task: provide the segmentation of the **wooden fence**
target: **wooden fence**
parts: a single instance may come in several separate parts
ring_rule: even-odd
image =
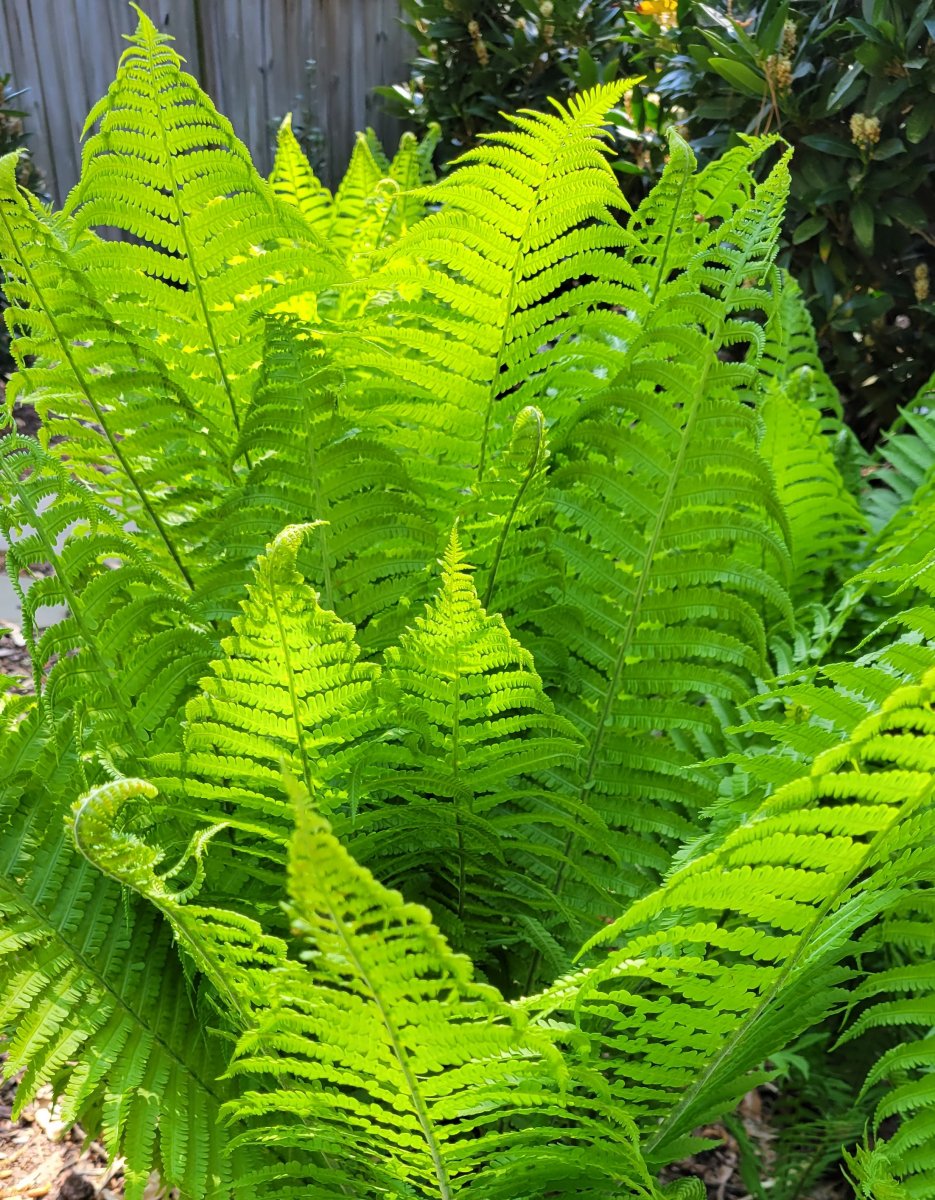
[[[372,88],[404,79],[411,43],[399,20],[399,0],[142,0],[141,5],[159,27],[174,36],[176,49],[249,148],[260,171],[270,169],[274,122],[288,111],[309,108],[326,136],[324,174],[333,183],[344,171],[355,131],[372,124],[385,139],[398,136],[398,127],[383,114]],[[132,30],[136,19],[126,0],[0,0],[0,74],[10,70],[16,87],[29,89],[16,105],[28,111],[27,126],[34,158],[44,171],[53,197],[60,203],[77,178],[80,164],[79,136],[88,111],[110,84],[124,43],[121,35]],[[315,95],[309,95],[307,60],[317,62]]]

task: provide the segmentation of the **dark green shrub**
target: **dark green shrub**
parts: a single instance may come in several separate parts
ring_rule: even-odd
[[[702,162],[716,157],[746,134],[777,131],[794,146],[792,189],[779,261],[798,278],[810,302],[824,358],[845,399],[850,419],[869,442],[931,373],[932,362],[924,347],[935,331],[935,307],[929,296],[935,155],[935,6],[888,0],[769,0],[757,6],[735,5],[731,16],[713,6],[682,0],[670,28],[653,13],[630,13],[631,70],[643,74],[660,99],[660,119],[679,121]]]
[[[443,161],[472,146],[481,132],[506,127],[502,114],[524,108],[547,108],[549,100],[620,77],[627,56],[620,35],[625,26],[616,0],[467,0],[401,0],[407,24],[418,46],[409,82],[381,90],[392,112],[423,131],[436,121],[442,129],[441,157]],[[611,116],[618,126],[618,144],[632,140],[630,116],[624,108]]]

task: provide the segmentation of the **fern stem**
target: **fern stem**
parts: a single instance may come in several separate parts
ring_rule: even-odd
[[[282,614],[276,587],[276,582],[271,567],[270,572],[270,594],[285,667],[291,707],[296,733],[296,742],[302,766],[303,781],[310,796],[314,795],[317,789],[313,788],[311,770],[305,743],[305,729],[301,717],[301,712],[289,644],[283,623]]]
[[[455,799],[459,864],[458,887],[458,906],[457,910],[459,919],[463,918],[466,879],[465,844],[463,826],[460,810],[459,765],[460,739],[460,673],[455,671],[454,684],[454,694],[452,702],[452,743],[451,764],[453,791]]]
[[[328,535],[329,522],[327,518],[328,505],[323,493],[321,474],[314,439],[313,424],[309,420],[309,430],[306,443],[309,469],[313,484],[316,506],[315,518],[318,523],[318,538],[321,549],[323,587],[327,609],[334,611],[334,597],[329,554],[330,549]]]

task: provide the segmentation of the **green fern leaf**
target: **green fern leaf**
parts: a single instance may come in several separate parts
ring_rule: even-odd
[[[250,1092],[230,1106],[242,1118],[273,1122],[279,1138],[341,1156],[351,1179],[368,1170],[370,1191],[447,1200],[467,1194],[488,1200],[533,1198],[557,1181],[581,1195],[611,1195],[610,1187],[629,1186],[637,1196],[650,1190],[625,1123],[572,1127],[567,1148],[554,1124],[574,1112],[573,1100],[562,1093],[563,1072],[547,1033],[530,1033],[493,988],[474,982],[469,961],[452,953],[424,910],[383,887],[348,855],[323,820],[297,797],[298,825],[291,847],[289,873],[293,930],[305,944],[306,979],[270,988],[267,1012],[239,1042],[233,1070],[267,1074],[272,1085]],[[327,1090],[307,1086],[327,1077]],[[534,1112],[539,1122],[529,1125],[522,1117]],[[511,1116],[521,1121],[511,1133]],[[599,1136],[602,1152],[593,1154]]]
[[[108,296],[107,307],[117,324],[130,323],[143,338],[148,329],[171,378],[183,380],[196,407],[235,443],[260,352],[262,326],[250,318],[293,295],[346,277],[339,260],[293,206],[279,201],[271,187],[257,174],[231,127],[187,74],[165,36],[140,11],[138,28],[123,56],[113,85],[87,118],[85,133],[98,126],[84,146],[81,178],[65,207],[80,231],[112,227],[134,236],[134,242],[89,241],[85,264],[98,295]]]
[[[564,1010],[607,1047],[613,1093],[640,1122],[649,1160],[663,1164],[691,1149],[691,1130],[733,1106],[757,1078],[756,1070],[774,1050],[848,999],[846,985],[855,972],[848,960],[858,949],[861,930],[932,874],[935,782],[931,712],[935,671],[931,666],[921,684],[894,688],[877,710],[860,721],[848,740],[825,751],[804,773],[774,793],[747,823],[727,835],[722,845],[677,871],[659,890],[634,903],[623,917],[591,941],[584,951],[605,950],[604,958],[523,1005],[528,1011],[544,1015]]]
[[[436,911],[449,909],[446,925],[465,928],[460,938],[486,966],[492,947],[507,948],[525,940],[522,926],[505,924],[503,910],[504,899],[545,923],[554,920],[555,901],[549,885],[562,845],[573,829],[587,836],[587,809],[576,810],[559,795],[549,795],[540,777],[574,762],[580,747],[572,726],[557,716],[545,695],[529,654],[510,636],[500,617],[488,616],[481,607],[455,531],[443,559],[441,583],[437,597],[385,657],[382,680],[383,720],[390,731],[369,751],[360,781],[365,798],[348,834],[352,851],[394,887],[428,876],[424,896]],[[599,826],[592,825],[591,837],[599,836]]]
[[[281,785],[283,764],[330,809],[344,800],[349,771],[361,742],[378,723],[371,694],[378,667],[360,661],[353,627],[319,605],[318,597],[296,570],[296,559],[302,539],[317,532],[313,526],[292,526],[282,532],[257,562],[241,615],[233,620],[233,634],[222,642],[224,656],[212,665],[212,673],[202,681],[201,692],[187,705],[184,753],[157,757],[152,781],[173,801],[170,812],[180,823],[186,839],[202,825],[227,824],[232,836],[223,844],[235,857],[225,870],[243,870],[256,854],[281,862],[292,823],[292,811]]]
[[[17,1091],[17,1112],[30,1102],[44,1084],[58,1091],[65,1122],[89,1120],[101,1129],[109,1154],[125,1157],[125,1192],[130,1200],[140,1200],[154,1167],[187,1196],[221,1200],[238,1195],[235,1174],[252,1166],[249,1155],[231,1159],[219,1108],[233,1095],[230,1084],[215,1082],[225,1063],[216,1039],[206,1037],[203,998],[190,992],[174,952],[171,933],[152,908],[122,902],[120,887],[103,878],[77,853],[62,824],[68,797],[82,788],[71,723],[66,719],[52,731],[38,716],[3,740],[3,762],[22,756],[22,739],[36,737],[42,725],[45,740],[29,780],[6,778],[0,800],[5,832],[0,857],[0,905],[5,933],[0,941],[1,1023],[8,1037],[6,1073],[26,1069]]]
[[[322,185],[315,175],[292,130],[290,112],[280,126],[277,137],[277,151],[270,182],[278,197],[298,209],[309,224],[318,234],[327,239],[333,219],[333,201],[330,191]]]
[[[362,399],[393,426],[400,445],[415,457],[414,465],[436,485],[444,469],[455,487],[482,480],[506,437],[515,412],[542,396],[551,364],[563,362],[589,313],[599,310],[608,330],[620,322],[613,307],[622,298],[614,285],[621,235],[611,210],[620,206],[620,195],[603,152],[601,127],[607,112],[626,86],[621,82],[586,93],[552,115],[526,114],[512,118],[513,130],[492,135],[463,158],[459,169],[430,188],[424,199],[443,206],[396,242],[384,269],[368,284],[379,302],[348,346],[348,367],[361,374]],[[601,284],[570,285],[587,274],[601,275]],[[402,297],[391,305],[392,321],[387,321],[386,291]]]
[[[412,601],[428,582],[425,565],[436,554],[436,528],[404,463],[381,440],[379,430],[367,428],[348,408],[345,392],[328,355],[296,319],[280,316],[268,322],[262,371],[244,424],[240,449],[255,463],[243,486],[205,515],[207,553],[216,563],[208,584],[216,611],[227,612],[239,602],[243,579],[251,564],[286,523],[319,523],[309,543],[316,550],[303,556],[304,573],[321,591],[325,607],[341,610],[360,630],[361,642],[368,647],[391,640]]]

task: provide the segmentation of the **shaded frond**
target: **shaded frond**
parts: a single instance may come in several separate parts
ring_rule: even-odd
[[[559,711],[572,718],[589,744],[573,787],[619,835],[619,852],[630,868],[614,872],[615,891],[632,894],[666,871],[674,845],[690,835],[698,811],[714,798],[717,776],[688,766],[721,751],[722,707],[745,698],[765,666],[766,628],[788,618],[786,529],[768,466],[757,451],[758,357],[763,335],[750,310],[772,311],[771,267],[788,178],[784,159],[720,229],[718,247],[700,245],[686,261],[683,245],[695,224],[684,193],[691,188],[691,158],[676,138],[665,185],[652,213],[639,211],[639,240],[631,251],[655,298],[611,382],[552,446],[555,464],[549,480],[553,547],[563,567],[559,585],[538,607],[516,614],[544,678],[559,698]],[[656,263],[669,263],[660,277]]]
[[[571,766],[580,748],[572,725],[558,717],[544,693],[530,656],[509,634],[501,617],[488,615],[481,606],[455,532],[442,562],[441,583],[436,598],[386,654],[381,685],[383,723],[388,731],[367,756],[362,774],[360,811],[348,832],[351,848],[387,882],[427,899],[437,912],[447,910],[443,925],[487,966],[493,947],[501,951],[529,940],[525,923],[532,917],[543,927],[565,923],[549,884],[571,830],[588,831],[588,809],[575,810],[564,796],[549,790],[542,777],[562,765]],[[506,922],[503,906],[508,897],[514,916]]]
[[[39,687],[57,714],[76,709],[92,727],[94,736],[117,755],[139,753],[143,746],[163,748],[177,730],[180,709],[209,661],[213,642],[197,620],[187,588],[162,574],[107,508],[34,441],[11,433],[0,441],[0,523],[7,545],[7,569],[22,603],[23,623]],[[40,629],[40,609],[64,605],[64,617]],[[23,590],[33,567],[45,565],[53,573],[33,578]]]
[[[427,583],[426,565],[437,553],[436,524],[401,458],[349,411],[340,376],[308,329],[296,320],[282,316],[268,321],[262,370],[244,424],[240,448],[254,464],[243,486],[206,517],[215,567],[211,574],[215,604],[223,611],[237,606],[244,576],[255,558],[287,523],[319,523],[301,560],[307,577],[321,592],[325,606],[339,611],[360,628],[364,645],[381,645],[394,636],[409,606]]]
[[[832,439],[822,430],[820,409],[797,400],[773,382],[761,408],[765,432],[759,450],[769,462],[788,523],[792,564],[792,597],[797,606],[820,603],[852,573],[864,533],[864,522],[857,500],[847,488],[835,461]]]
[[[723,844],[677,871],[659,890],[635,902],[625,914],[584,948],[589,958],[600,951],[602,959],[523,1005],[530,1013],[566,1012],[604,1045],[613,1094],[639,1120],[649,1161],[664,1163],[690,1151],[692,1130],[733,1106],[758,1078],[756,1072],[771,1053],[848,1000],[846,985],[856,973],[851,961],[865,927],[931,876],[935,865],[935,725],[932,720],[935,672],[931,666],[920,684],[892,689],[876,710],[863,718],[847,740],[828,749],[764,803],[747,823],[726,835]]]

